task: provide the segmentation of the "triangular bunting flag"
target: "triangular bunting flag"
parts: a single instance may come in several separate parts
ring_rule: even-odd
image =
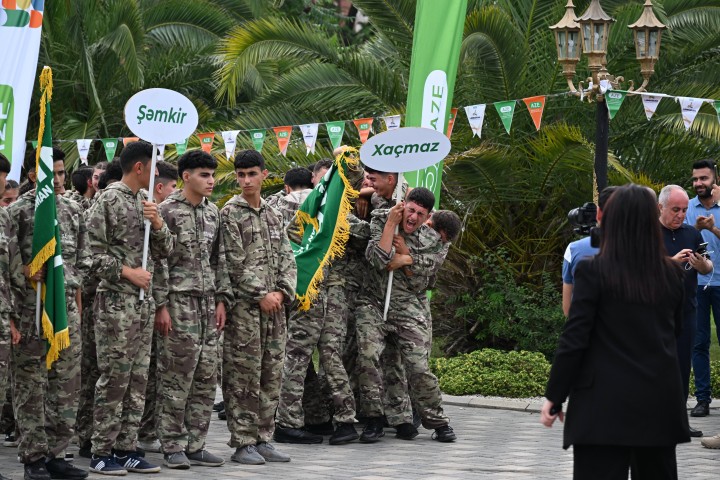
[[[609,90],[605,96],[605,101],[609,114],[609,118],[612,120],[615,116],[619,110],[628,92],[612,90]]]
[[[89,151],[92,141],[91,139],[79,139],[75,142],[77,142],[78,153],[82,164],[84,165],[88,165],[88,157]]]
[[[123,137],[122,142],[123,140],[123,146],[126,146],[128,143],[133,142],[139,141],[139,138],[137,137]]]
[[[507,101],[493,103],[497,111],[508,134],[509,134],[511,129],[513,118],[516,101],[514,100]]]
[[[311,153],[315,154],[315,145],[316,143],[319,125],[317,122],[312,124],[308,124],[300,125],[299,127],[301,131],[305,145],[307,150],[306,155],[308,155]]]
[[[646,116],[648,121],[652,118],[662,98],[661,96],[653,95],[641,95],[642,99]]]
[[[389,131],[400,127],[401,116],[399,115],[394,115],[390,116],[387,116],[383,117],[384,123],[385,121],[386,129]]]
[[[30,142],[33,148],[34,149],[38,148],[37,147],[38,142],[36,141],[32,141]]]
[[[544,96],[535,96],[533,97],[524,98],[523,101],[526,105],[538,132],[540,130],[546,97]]]
[[[235,155],[237,136],[240,130],[235,130],[231,131],[225,131],[221,132],[222,137],[224,142],[226,157],[229,161]]]
[[[480,138],[485,115],[486,105],[484,104],[478,104],[464,107],[470,125],[473,132],[473,136],[477,136]]]
[[[160,161],[164,161],[165,144],[156,144],[157,152],[157,160]]]
[[[280,127],[274,127],[273,129],[276,135],[280,152],[284,156],[286,156],[287,152],[288,145],[291,137],[292,126],[282,126]]]
[[[250,134],[254,147],[256,151],[261,152],[262,150],[265,137],[265,129],[256,129],[254,130],[250,130]]]
[[[106,138],[101,140],[106,154],[107,162],[111,162],[115,155],[116,149],[117,151],[118,139],[116,138]]]
[[[212,148],[214,140],[215,132],[208,132],[206,133],[201,133],[197,134],[198,138],[200,139],[200,143],[202,150],[208,153],[211,153]]]
[[[334,121],[332,122],[328,122],[325,124],[327,129],[329,139],[330,139],[333,149],[334,150],[338,148],[341,144],[344,131],[345,127],[345,121]]]
[[[188,138],[187,140],[186,138],[183,142],[177,143],[175,144],[176,148],[176,152],[177,156],[180,156],[184,154],[187,149]]]
[[[353,120],[353,121],[359,133],[361,143],[364,144],[367,140],[371,131],[372,123],[374,118],[364,118],[360,119]]]
[[[695,119],[703,103],[702,99],[686,97],[676,97],[676,101],[680,103],[683,122],[685,126],[686,130],[689,130]]]
[[[716,110],[718,117],[719,122],[720,120],[720,101],[717,100],[714,102],[714,106]]]
[[[457,108],[452,108],[450,114],[448,121],[447,130],[447,137],[450,138],[451,136],[458,110]]]

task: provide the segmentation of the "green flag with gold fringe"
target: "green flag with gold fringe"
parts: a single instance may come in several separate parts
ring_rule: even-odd
[[[42,94],[40,104],[40,125],[38,139],[40,147],[36,152],[36,169],[37,179],[35,197],[34,229],[32,243],[32,258],[29,267],[31,277],[47,265],[46,275],[43,283],[34,283],[34,289],[41,287],[41,298],[42,307],[40,311],[42,336],[47,342],[46,367],[50,369],[53,362],[59,358],[59,352],[70,344],[67,320],[63,266],[61,252],[61,236],[58,222],[53,181],[53,157],[50,101],[52,96],[52,70],[45,66],[40,77],[40,87]]]

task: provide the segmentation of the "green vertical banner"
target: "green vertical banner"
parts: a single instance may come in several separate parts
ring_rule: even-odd
[[[508,134],[509,134],[511,129],[514,113],[516,102],[515,100],[511,100],[507,101],[493,103],[497,111]]]
[[[250,134],[254,147],[256,151],[261,152],[262,150],[266,132],[264,129],[256,129],[254,130],[250,130]]]
[[[345,125],[345,121],[335,121],[331,122],[327,122],[326,125],[327,133],[333,147],[333,150],[338,148],[342,143],[342,138],[344,133]]]
[[[439,1],[435,0],[417,0],[416,9],[405,126],[430,128],[446,134],[448,120],[450,116],[468,0]],[[443,161],[433,166],[422,170],[406,173],[405,177],[411,187],[423,186],[434,192],[436,199],[436,206],[439,204]]]
[[[609,118],[612,120],[619,110],[626,96],[627,92],[623,91],[609,90],[608,91],[605,96],[605,102],[608,109],[609,114]]]
[[[110,162],[113,160],[117,148],[118,142],[118,138],[103,138],[102,142],[106,155],[107,161]]]

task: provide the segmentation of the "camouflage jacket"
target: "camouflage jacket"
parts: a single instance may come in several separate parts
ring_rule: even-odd
[[[25,286],[25,280],[23,270],[23,264],[18,245],[18,239],[15,224],[6,209],[0,208],[0,330],[4,333],[10,332],[7,322],[10,318],[17,322],[17,314],[19,305]]]
[[[403,235],[413,261],[409,269],[413,275],[406,275],[403,270],[396,270],[394,274],[391,302],[395,303],[399,308],[403,308],[403,304],[426,290],[430,277],[435,274],[444,248],[438,233],[426,225],[422,225],[419,229],[409,235]],[[385,268],[396,252],[394,246],[388,254],[379,247],[379,242],[387,220],[388,210],[375,210],[370,225],[370,238],[366,252],[366,257],[370,264],[369,273],[364,283],[364,295],[376,302],[383,303],[386,293],[388,273]]]
[[[280,211],[283,219],[283,228],[287,228],[293,219],[300,207],[307,197],[313,190],[311,189],[304,189],[291,192],[277,200],[277,207],[270,205]]]
[[[75,202],[61,196],[56,196],[57,217],[61,238],[61,246],[66,295],[71,296],[81,287],[85,277],[92,265],[91,254],[89,249],[88,232],[83,216],[82,208]],[[8,211],[16,226],[20,251],[23,265],[28,265],[32,260],[32,243],[35,220],[35,190],[31,190],[19,197],[17,201],[8,207]],[[24,307],[34,308],[36,303],[36,294],[29,281],[24,281],[25,286],[21,300]]]
[[[285,196],[286,194],[283,188],[281,190],[265,198],[266,203],[271,207],[277,209],[280,202]]]
[[[85,197],[75,190],[70,190],[72,191],[67,191],[64,195],[64,197],[74,201],[80,205],[84,211],[90,208],[91,204],[92,206],[93,199]]]
[[[396,205],[396,201],[393,198],[389,199],[382,197],[376,193],[373,193],[372,197],[370,202],[373,209],[387,209],[391,208]],[[403,180],[402,192],[401,194],[402,198],[406,197],[409,189],[409,185],[407,181]]]
[[[259,209],[252,208],[241,195],[235,195],[221,210],[221,229],[226,250],[227,266],[231,281],[235,300],[257,303],[269,292],[276,291],[283,293],[287,304],[294,300],[297,270],[294,258],[287,235],[282,227],[281,214],[271,207],[262,199]]]
[[[89,231],[90,245],[94,258],[93,269],[101,280],[96,291],[113,291],[130,294],[138,293],[139,289],[129,281],[121,277],[122,267],[138,268],[142,266],[144,235],[144,222],[142,201],[146,198],[141,192],[134,194],[130,188],[122,182],[115,182],[107,187],[96,200],[86,214],[86,219]],[[147,269],[151,274],[154,270],[154,258],[166,258],[171,245],[171,236],[166,224],[164,223],[160,230],[151,229],[150,240],[150,254],[148,258]],[[149,295],[153,288],[152,280]]]
[[[167,276],[167,292],[172,293],[181,293],[193,296],[215,295],[216,302],[223,301],[227,307],[231,306],[232,290],[226,264],[225,250],[220,229],[220,214],[218,208],[205,198],[198,206],[193,206],[180,191],[175,191],[158,207],[171,234],[171,244],[167,259],[163,263],[163,275]],[[156,296],[160,305],[164,304],[165,300]]]

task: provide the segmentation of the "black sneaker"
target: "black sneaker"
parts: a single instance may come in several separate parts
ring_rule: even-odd
[[[441,442],[452,442],[456,440],[456,436],[453,430],[449,425],[446,425],[435,429],[435,431],[432,436],[432,439]]]
[[[380,438],[384,436],[383,423],[383,417],[372,417],[369,418],[365,427],[360,437],[360,442],[367,443],[374,443],[380,440]]]
[[[305,428],[307,431],[317,435],[332,435],[336,432],[331,421],[330,421],[319,424],[314,424],[306,425]]]
[[[418,429],[422,426],[422,418],[418,411],[413,408],[413,410],[412,423],[415,428]]]
[[[273,436],[274,440],[279,443],[306,444],[319,444],[323,442],[323,437],[302,429],[282,427],[283,426],[276,426]]]
[[[359,437],[354,425],[351,423],[338,423],[334,434],[330,437],[329,442],[330,445],[341,445],[358,439]]]
[[[45,466],[52,479],[84,479],[88,477],[88,472],[74,466],[63,459],[55,458],[47,462]]]
[[[129,472],[144,473],[156,473],[161,471],[161,467],[150,463],[134,451],[116,451],[114,455],[115,461]]]
[[[418,436],[419,433],[417,429],[413,424],[409,423],[403,423],[396,426],[396,438],[404,440],[411,440]]]
[[[16,438],[15,437],[14,430],[13,432],[7,433],[5,436],[4,443],[3,441],[3,446],[8,447],[16,447],[18,446],[18,442]]]
[[[34,462],[30,463],[24,465],[24,480],[51,480],[51,476],[46,468],[44,457]]]
[[[79,456],[90,459],[93,456],[91,450],[92,446],[91,441],[88,440],[81,443],[79,449]]]
[[[224,410],[218,412],[218,419],[221,420],[226,420],[227,418],[226,414],[226,410],[222,409]]]
[[[695,407],[691,410],[690,415],[692,417],[704,417],[709,415],[709,401],[701,400],[697,402]]]
[[[220,402],[214,404],[213,407],[213,411],[218,412],[219,412],[225,409],[224,401],[220,401]]]
[[[127,475],[128,471],[117,463],[114,456],[103,456],[99,457],[92,454],[89,471],[96,473],[106,475],[122,476]]]

